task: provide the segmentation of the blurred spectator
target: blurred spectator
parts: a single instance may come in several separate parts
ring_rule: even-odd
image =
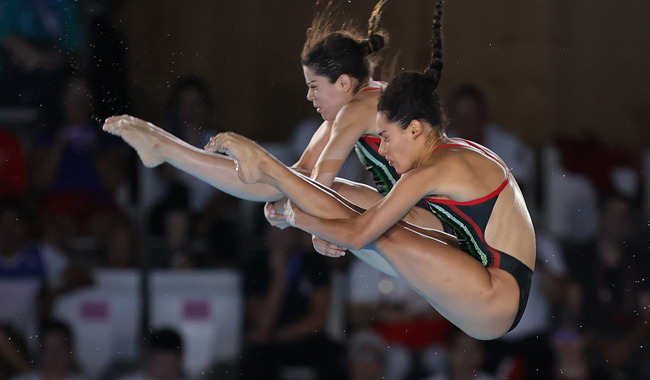
[[[25,197],[27,192],[27,178],[25,156],[20,142],[9,130],[0,129],[0,200],[11,199],[16,199]]]
[[[106,255],[99,265],[103,267],[116,269],[121,268],[133,268],[138,266],[139,262],[139,258],[137,254],[135,235],[131,227],[132,225],[129,220],[123,217],[116,217],[112,222],[107,225],[108,230],[104,231],[103,236],[100,240],[105,242],[106,246]]]
[[[315,133],[318,129],[323,121],[319,118],[310,118],[300,122],[300,123],[295,126],[287,142],[288,157],[285,163],[287,165],[292,165],[298,160],[305,150]]]
[[[31,218],[19,202],[6,202],[0,206],[0,322],[10,325],[19,334],[30,339],[35,338],[39,315],[47,316],[52,301],[58,294],[92,283],[88,275],[68,260],[62,252],[32,239],[29,232]]]
[[[488,102],[484,93],[474,85],[464,85],[454,90],[447,103],[447,113],[449,117],[448,136],[453,137],[461,137],[481,144],[493,151],[503,159],[511,170],[523,192],[529,206],[535,207],[536,163],[534,151],[523,143],[517,136],[503,129],[490,121]]]
[[[19,336],[9,327],[0,325],[0,379],[5,380],[19,374],[28,373],[31,369],[27,347],[23,338]]]
[[[618,146],[603,140],[590,131],[586,131],[583,135],[577,137],[559,136],[554,140],[561,154],[563,164],[568,171],[585,175],[593,186],[599,195],[605,195],[609,193],[616,192],[635,200],[640,198],[641,192],[643,173],[640,154],[622,146]]]
[[[432,375],[428,380],[464,380],[469,379],[490,380],[494,378],[482,370],[485,354],[484,343],[469,336],[457,328],[453,328],[450,333],[449,339],[446,348],[448,360],[445,370],[443,372]],[[495,377],[498,378],[508,378],[506,377]]]
[[[325,331],[330,305],[331,286],[329,269],[324,258],[313,251],[310,236],[294,228],[280,229],[266,226],[266,236],[267,252],[255,254],[244,272],[245,284],[247,327],[242,365],[242,371],[245,379],[276,379],[281,368],[289,366],[305,366],[313,368],[324,379],[336,379],[343,375],[341,349],[325,335]]]
[[[596,379],[644,379],[650,376],[648,365],[650,356],[646,348],[649,342],[650,326],[647,322],[650,318],[650,292],[647,285],[650,268],[648,265],[647,248],[641,248],[633,233],[635,217],[631,203],[627,198],[617,194],[609,194],[602,197],[599,207],[599,231],[593,240],[581,245],[571,245],[566,251],[572,253],[567,258],[572,275],[580,284],[582,297],[580,326],[585,338],[591,378]]]
[[[214,103],[211,92],[207,83],[203,78],[195,75],[188,75],[177,80],[172,86],[171,91],[167,100],[165,117],[166,121],[166,129],[171,133],[178,136],[191,145],[202,148],[217,131],[212,121],[212,115],[214,111]]]
[[[361,260],[354,259],[351,263],[349,274],[350,293],[348,309],[350,321],[353,329],[364,330],[370,328],[381,336],[389,346],[386,355],[385,379],[390,380],[406,379],[417,374],[428,373],[441,369],[445,359],[443,346],[450,323],[444,318],[423,298],[414,291],[403,281],[389,276],[373,268]]]
[[[127,57],[128,45],[125,37],[119,28],[121,24],[118,13],[125,0],[89,0],[84,2],[88,37],[87,52],[88,61],[86,67],[88,84],[92,94],[94,121],[104,121],[108,116],[130,113],[131,109],[131,95],[127,65]],[[116,195],[117,201],[122,210],[138,210],[132,205],[138,197],[138,190],[136,186],[120,186]],[[125,165],[124,180],[122,184],[137,184],[137,154],[132,149],[126,149],[124,155]],[[134,215],[128,215],[132,220]]]
[[[368,331],[359,331],[350,337],[348,344],[348,380],[375,380],[386,379],[383,375],[385,367],[387,345],[379,335]]]
[[[135,372],[131,373],[119,378],[121,380],[179,380],[187,378],[183,369],[183,344],[182,337],[174,329],[168,328],[152,331],[148,338],[146,350],[141,368]]]
[[[62,125],[38,137],[33,150],[31,164],[34,186],[39,196],[38,209],[45,223],[48,216],[54,215],[72,222],[74,229],[73,236],[93,237],[103,248],[113,248],[117,237],[127,234],[132,230],[120,210],[115,196],[126,180],[124,173],[122,146],[114,137],[102,132],[100,128],[92,118],[92,100],[86,80],[81,77],[71,77],[67,83],[62,101],[65,118]]]
[[[585,338],[574,328],[566,328],[555,331],[552,338],[555,353],[557,358],[554,369],[554,379],[561,380],[586,380],[591,378],[585,356]]]
[[[54,320],[45,320],[40,327],[39,340],[39,352],[37,364],[37,369],[24,375],[15,376],[12,380],[43,380],[47,379],[68,380],[81,380],[85,378],[78,370],[75,361],[75,355],[74,338],[71,330],[69,326],[62,322]]]
[[[0,5],[0,77],[0,101],[0,105],[41,106],[46,120],[56,119],[58,102],[65,77],[74,65],[75,58],[79,58],[84,36],[76,0],[24,0],[20,1],[10,0],[1,0]]]
[[[195,177],[170,165],[163,165],[158,168],[161,194],[153,206],[150,216],[151,231],[156,236],[165,236],[168,249],[172,255],[170,266],[187,267],[225,263],[232,264],[237,252],[237,230],[235,226],[239,201]],[[180,79],[173,85],[167,106],[167,130],[193,146],[201,149],[217,132],[212,123],[213,102],[207,83],[197,76],[189,76]],[[209,246],[210,255],[201,262],[201,255],[195,255],[190,244],[192,239],[202,239],[206,242],[216,243]]]

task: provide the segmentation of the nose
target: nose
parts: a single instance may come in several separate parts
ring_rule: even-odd
[[[378,149],[378,153],[382,156],[385,156],[386,151],[384,141],[385,140],[381,139],[380,142]]]
[[[314,98],[313,93],[314,92],[312,88],[309,88],[307,93],[306,97],[308,101],[313,101]]]

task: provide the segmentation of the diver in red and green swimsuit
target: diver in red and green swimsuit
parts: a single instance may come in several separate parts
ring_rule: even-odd
[[[467,140],[455,138],[453,142],[435,147],[434,151],[446,148],[457,148],[474,150],[503,167],[506,174],[504,180],[495,190],[484,196],[470,201],[458,201],[429,197],[423,199],[430,208],[431,212],[437,216],[447,228],[446,231],[451,231],[458,238],[460,249],[480,262],[483,266],[503,269],[514,277],[519,287],[520,295],[518,312],[510,329],[515,327],[523,314],[528,298],[532,279],[533,271],[518,259],[506,253],[492,247],[486,242],[485,231],[489,220],[500,193],[508,186],[509,182],[510,171],[494,153],[474,142]]]
[[[284,214],[289,224],[327,241],[347,248],[359,258],[369,261],[379,258],[389,265],[389,269],[423,297],[442,315],[469,335],[478,339],[494,339],[500,337],[516,325],[525,307],[536,256],[535,231],[519,186],[503,161],[484,147],[468,141],[449,139],[445,133],[445,120],[436,90],[440,79],[442,62],[440,9],[443,1],[438,0],[434,22],[433,53],[431,63],[424,73],[405,72],[393,80],[382,93],[378,104],[377,133],[382,139],[377,151],[400,176],[388,194],[364,211],[351,208],[332,195],[331,191],[293,172],[266,153],[252,141],[233,133],[220,134],[212,141],[210,148],[230,155],[239,166],[242,180],[247,183],[262,183],[275,187],[289,199],[284,205]],[[424,198],[431,210],[458,238],[455,244],[421,234],[403,223],[403,218]]]

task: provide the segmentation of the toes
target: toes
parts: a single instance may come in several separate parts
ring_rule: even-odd
[[[217,150],[216,140],[216,136],[212,137],[211,137],[208,143],[204,146],[204,150],[213,151],[211,152],[216,152]]]
[[[114,123],[105,123],[102,127],[103,130],[107,132],[112,134],[116,134],[115,128],[116,130],[116,124]]]

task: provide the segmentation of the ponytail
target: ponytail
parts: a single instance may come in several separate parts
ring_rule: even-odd
[[[381,18],[381,14],[384,6],[388,0],[379,0],[373,9],[373,12],[372,12],[368,22],[368,34],[365,43],[364,50],[368,56],[373,53],[378,51],[385,46],[385,37],[380,33],[379,28],[379,22]]]

